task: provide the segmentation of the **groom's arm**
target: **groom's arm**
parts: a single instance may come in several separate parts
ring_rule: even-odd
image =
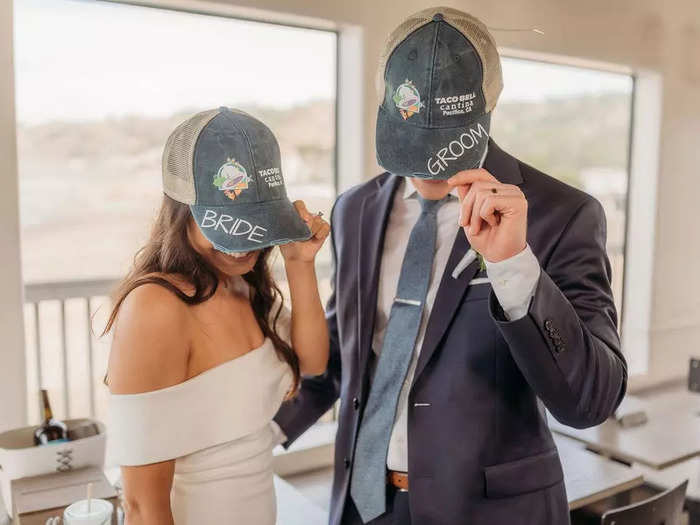
[[[338,334],[336,311],[336,249],[333,228],[331,228],[331,243],[333,266],[331,281],[332,292],[326,307],[326,319],[328,326],[330,345],[329,360],[326,372],[319,376],[303,378],[298,395],[284,403],[274,418],[275,422],[283,435],[279,437],[285,449],[310,427],[335,404],[340,394],[341,368],[341,359]],[[333,210],[330,217],[333,224]]]
[[[585,201],[574,214],[537,279],[531,303],[522,317],[515,319],[504,312],[498,298],[498,290],[495,284],[490,303],[492,315],[509,346],[511,354],[530,385],[556,419],[567,425],[581,428],[600,424],[612,414],[625,394],[627,371],[617,331],[617,316],[610,284],[610,265],[605,251],[606,235],[605,216],[601,206],[594,198]]]
[[[327,319],[331,336],[329,361],[327,370],[324,374],[303,379],[298,394],[290,400],[284,402],[274,419],[286,439],[282,444],[286,448],[310,427],[324,414],[331,408],[339,397],[341,373],[340,353],[337,341],[337,331],[335,327],[335,312],[331,305],[334,297],[332,296],[328,304],[328,314]]]
[[[606,420],[618,406],[626,390],[627,371],[617,331],[617,316],[610,284],[610,266],[606,253],[606,222],[602,205],[592,197],[586,196],[568,219],[537,278],[529,308],[519,308],[514,296],[503,293],[509,282],[521,281],[516,295],[527,300],[531,288],[522,283],[529,280],[528,275],[537,275],[537,271],[507,276],[519,263],[513,256],[523,253],[523,265],[527,268],[527,234],[528,204],[524,193],[518,186],[502,183],[485,169],[460,171],[447,182],[458,189],[461,201],[460,221],[473,249],[484,256],[494,289],[490,299],[491,314],[508,345],[511,355],[530,386],[554,416],[562,423],[576,427],[594,426]],[[506,264],[495,275],[488,261]]]

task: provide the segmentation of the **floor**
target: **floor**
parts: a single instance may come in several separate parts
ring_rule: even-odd
[[[284,478],[304,495],[308,499],[328,512],[333,470],[332,468],[321,469]],[[600,513],[593,518],[584,514],[575,512],[572,515],[572,524],[577,525],[589,525],[592,523],[600,524]],[[689,525],[688,517],[684,512],[679,525]],[[650,496],[647,493],[645,497]]]
[[[306,497],[314,503],[327,511],[329,511],[330,495],[333,473],[333,467],[325,468],[283,478],[287,481]]]

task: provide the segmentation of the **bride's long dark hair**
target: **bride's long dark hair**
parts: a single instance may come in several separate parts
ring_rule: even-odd
[[[160,285],[174,293],[178,298],[189,305],[201,304],[214,295],[219,284],[219,279],[213,268],[192,246],[187,235],[191,214],[188,206],[164,195],[161,207],[147,243],[135,255],[132,267],[126,277],[120,282],[113,295],[113,307],[102,335],[109,333],[113,327],[122,304],[128,294],[139,286],[150,283]],[[300,370],[298,357],[291,347],[276,333],[276,325],[283,306],[283,296],[272,276],[268,262],[272,248],[263,249],[252,270],[241,277],[250,285],[250,301],[256,319],[264,335],[270,338],[279,357],[288,363],[293,372],[294,379],[292,393],[297,391],[300,381]],[[194,294],[188,295],[167,279],[153,274],[176,274],[185,276],[194,287]],[[280,306],[272,311],[276,301]]]

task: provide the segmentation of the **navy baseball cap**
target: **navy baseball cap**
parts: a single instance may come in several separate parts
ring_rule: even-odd
[[[189,205],[195,221],[203,234],[217,250],[227,253],[244,252],[311,238],[311,232],[287,196],[281,166],[279,146],[271,130],[259,120],[242,111],[223,107],[198,113],[177,127],[168,139],[163,156],[163,191],[173,199]]]
[[[398,175],[431,179],[446,179],[459,171],[478,167],[486,151],[490,130],[491,111],[495,106],[503,86],[500,62],[495,42],[484,24],[469,14],[447,7],[435,7],[413,14],[392,32],[381,58],[378,73],[379,96],[383,99],[378,110],[376,130],[376,150],[378,163],[388,171]]]

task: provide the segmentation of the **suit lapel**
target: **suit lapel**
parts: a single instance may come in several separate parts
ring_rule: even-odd
[[[414,379],[418,377],[428,362],[444,335],[458,309],[470,281],[479,270],[480,264],[478,259],[469,264],[456,279],[452,277],[453,270],[466,254],[469,248],[469,243],[463,230],[459,228],[436,295],[428,322],[417,364]]]
[[[487,155],[484,161],[483,168],[495,177],[502,183],[520,185],[523,181],[519,165],[518,160],[502,150],[498,146],[491,138],[489,141]]]
[[[360,212],[360,234],[358,238],[358,321],[358,340],[360,344],[358,354],[360,370],[364,370],[364,363],[369,353],[374,326],[377,304],[378,285],[384,236],[388,219],[393,202],[393,198],[401,180],[399,176],[389,175],[388,179],[379,187],[377,191],[367,196],[362,204]]]
[[[414,377],[414,382],[421,374],[442,339],[457,311],[471,279],[478,273],[480,266],[478,259],[472,262],[456,279],[451,276],[455,267],[462,259],[470,247],[464,231],[459,228],[433,304],[431,314],[429,318]],[[517,160],[500,149],[493,140],[490,140],[488,152],[483,167],[503,183],[520,185],[523,181]]]

